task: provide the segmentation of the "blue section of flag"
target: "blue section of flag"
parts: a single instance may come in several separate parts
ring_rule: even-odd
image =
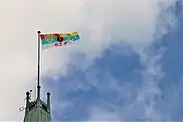
[[[46,38],[42,40],[41,39],[42,45],[47,44],[53,44],[51,43],[57,42],[57,38],[55,37],[51,38]]]
[[[74,36],[64,37],[64,41],[72,41],[70,40],[75,41],[80,39],[80,36],[78,35],[76,36]]]

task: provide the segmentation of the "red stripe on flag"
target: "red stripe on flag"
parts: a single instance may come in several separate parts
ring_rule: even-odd
[[[41,41],[42,40],[43,40],[45,36],[44,35],[46,34],[40,34]]]

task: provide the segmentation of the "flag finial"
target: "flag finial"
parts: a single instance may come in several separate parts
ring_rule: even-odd
[[[37,31],[38,34],[42,33],[40,32],[42,31]]]

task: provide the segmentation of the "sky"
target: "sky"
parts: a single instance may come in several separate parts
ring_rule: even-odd
[[[37,32],[39,29],[42,33],[63,32],[72,32],[76,31],[80,34],[81,38],[76,44],[60,48],[53,48],[41,51],[41,69],[42,99],[45,99],[47,91],[51,92],[51,99],[52,117],[53,121],[83,121],[87,122],[94,121],[183,121],[183,106],[181,102],[183,99],[183,63],[183,57],[181,54],[183,47],[182,35],[183,31],[183,14],[182,8],[183,2],[179,0],[87,0],[77,0],[73,1],[69,0],[66,1],[62,0],[42,0],[36,1],[18,0],[14,1],[6,0],[0,6],[1,21],[0,25],[1,29],[0,62],[0,83],[1,81],[0,90],[3,99],[0,103],[0,115],[0,121],[18,121],[23,120],[24,112],[20,112],[19,108],[25,105],[25,92],[31,89],[33,90],[32,98],[36,96],[36,92],[37,58]]]

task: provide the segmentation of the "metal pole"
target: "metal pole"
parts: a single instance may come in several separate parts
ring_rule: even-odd
[[[40,35],[41,31],[37,31],[38,35],[38,55],[37,53],[38,57],[38,73],[37,86],[37,100],[40,100],[40,88],[41,90],[40,81]]]

